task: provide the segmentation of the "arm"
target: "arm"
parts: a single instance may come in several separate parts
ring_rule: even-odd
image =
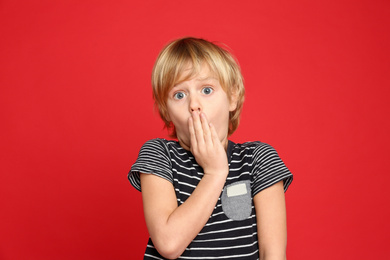
[[[258,193],[254,198],[254,203],[256,212],[260,260],[286,260],[287,231],[286,222],[286,213],[284,192],[282,180]]]
[[[191,138],[191,150],[195,157],[198,163],[204,169],[204,175],[192,194],[183,204],[178,207],[176,195],[171,183],[159,177],[149,174],[141,174],[141,178],[142,194],[146,224],[151,238],[156,248],[163,257],[167,258],[174,259],[181,255],[186,248],[201,230],[208,220],[218,200],[225,182],[228,171],[228,165],[226,153],[224,148],[220,141],[214,128],[207,123],[207,119],[203,116],[196,114],[189,121],[189,126]]]

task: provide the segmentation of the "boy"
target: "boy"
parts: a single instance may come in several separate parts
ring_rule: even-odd
[[[193,38],[184,38],[172,42],[163,49],[156,61],[152,75],[153,96],[161,117],[171,134],[177,141],[154,139],[145,143],[141,149],[137,160],[132,167],[128,177],[133,186],[142,192],[145,219],[150,236],[144,259],[285,259],[287,238],[286,231],[286,218],[284,194],[292,180],[292,175],[272,147],[260,142],[234,143],[227,138],[237,129],[244,98],[244,86],[240,69],[231,54],[222,48],[206,40]]]

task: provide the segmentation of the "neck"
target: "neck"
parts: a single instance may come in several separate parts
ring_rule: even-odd
[[[191,149],[190,145],[188,145],[184,142],[182,140],[178,139],[178,141],[181,147],[186,150],[189,151],[191,151]],[[223,146],[225,150],[226,151],[227,151],[228,145],[228,140],[226,136],[221,142],[221,143]]]

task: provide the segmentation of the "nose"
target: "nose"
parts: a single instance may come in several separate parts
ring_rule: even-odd
[[[195,111],[201,112],[202,111],[202,107],[200,101],[197,97],[192,96],[191,98],[190,96],[189,109],[189,110],[191,113]]]

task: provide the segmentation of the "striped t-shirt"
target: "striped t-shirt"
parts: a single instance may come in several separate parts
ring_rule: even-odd
[[[219,199],[207,223],[178,259],[259,259],[258,241],[255,210],[253,201],[253,197],[262,190],[282,180],[283,180],[285,192],[292,181],[292,175],[276,152],[270,145],[260,142],[248,142],[240,144],[229,141],[227,151],[229,167],[229,173]],[[140,150],[138,158],[131,168],[128,177],[131,183],[137,190],[141,190],[139,173],[154,174],[171,182],[175,189],[178,206],[185,202],[192,193],[203,176],[203,170],[197,163],[190,151],[183,149],[177,141],[171,141],[163,139],[153,139],[145,143]],[[150,238],[145,253],[144,259],[164,259],[154,247]]]

